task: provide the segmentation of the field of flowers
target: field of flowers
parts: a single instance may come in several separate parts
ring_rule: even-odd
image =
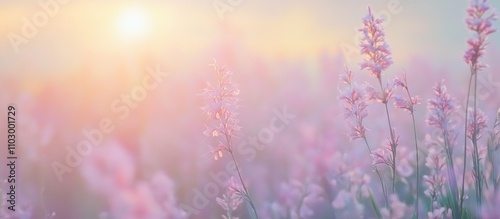
[[[281,25],[249,22],[257,15],[245,15],[245,7],[256,7],[250,0],[207,2],[216,21],[204,23],[185,13],[198,3],[184,3],[183,13],[149,2],[150,20],[171,19],[161,24],[170,29],[146,36],[156,28],[138,11],[128,11],[118,26],[124,44],[112,43],[119,40],[105,38],[108,32],[97,10],[94,17],[78,18],[78,13],[92,7],[83,3],[48,0],[39,4],[42,11],[34,12],[32,21],[24,19],[20,33],[9,32],[12,25],[2,24],[0,31],[8,37],[0,46],[7,54],[0,73],[1,141],[0,164],[0,218],[149,219],[257,219],[372,218],[383,219],[500,218],[500,46],[496,8],[500,8],[498,0],[468,0],[451,7],[406,1],[390,0],[383,4],[367,2],[345,6],[352,14],[336,8],[330,10],[340,19],[355,26],[342,28],[323,24],[310,29],[299,29],[311,26],[308,16],[284,13],[287,33],[299,35],[271,35]],[[321,45],[324,36],[351,33],[354,27],[356,31],[334,46]],[[65,25],[64,17],[81,32],[61,32],[55,42],[51,41],[52,31]],[[15,111],[15,146],[11,148],[9,119],[10,111]],[[85,25],[99,27],[103,35],[93,36]],[[201,25],[215,25],[218,36]],[[413,38],[405,37],[421,30],[425,33]],[[294,1],[288,7],[308,8]],[[452,45],[449,51],[432,45]],[[45,25],[40,22],[42,12],[47,14]],[[314,2],[314,9],[324,8],[322,3]],[[422,18],[427,13],[440,15],[433,18]],[[266,8],[284,4],[267,2]],[[264,17],[275,12],[261,10]],[[249,35],[247,31],[256,31],[263,35]],[[191,17],[195,22],[181,20]]]

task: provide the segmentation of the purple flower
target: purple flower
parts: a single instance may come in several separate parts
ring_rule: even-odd
[[[442,192],[443,191],[443,187],[446,181],[446,178],[440,173],[434,173],[430,175],[425,175],[423,176],[424,184],[427,188],[424,192],[424,194],[434,200],[437,198],[438,194]]]
[[[346,68],[345,74],[341,75],[341,79],[350,86],[341,91],[338,99],[344,102],[344,118],[348,120],[349,126],[349,131],[348,135],[351,141],[360,138],[364,138],[365,136],[366,129],[363,124],[363,120],[368,116],[367,105],[364,96],[363,90],[358,87],[357,84],[352,83],[352,71]]]
[[[432,141],[428,139],[432,144],[430,148],[429,146],[428,153],[426,159],[425,166],[427,166],[431,171],[429,175],[424,175],[423,178],[425,187],[424,194],[433,200],[436,200],[437,196],[442,190],[446,180],[445,176],[443,174],[444,172],[442,171],[446,165],[446,158],[441,148],[436,148],[437,145]]]
[[[401,96],[397,95],[394,96],[394,104],[395,108],[402,109],[409,112],[411,114],[413,114],[414,110],[414,106],[420,104],[420,102],[421,98],[417,95],[418,96],[410,96],[410,94],[408,86],[406,74],[403,74],[403,78],[402,79],[397,77],[394,79],[394,85],[403,89],[406,91],[410,99],[407,99]]]
[[[427,219],[450,219],[452,218],[452,214],[451,209],[443,207],[442,207],[437,203],[439,202],[433,202],[433,211],[429,211],[427,214]]]
[[[338,100],[344,101],[344,118],[353,118],[361,120],[367,116],[368,114],[366,109],[367,105],[364,99],[363,95],[363,91],[357,86],[351,86],[346,89],[342,92],[338,98],[340,99]]]
[[[443,85],[443,81],[437,83],[434,87],[434,92],[435,98],[429,99],[428,102],[428,107],[429,115],[426,121],[428,125],[438,128],[447,132],[451,132],[452,125],[450,116],[451,117],[458,107],[456,103],[454,98],[453,98],[447,93],[447,89],[445,85]]]
[[[366,136],[366,132],[367,130],[361,122],[357,122],[359,123],[349,123],[350,127],[348,135],[349,139],[352,141],[356,139],[363,138]]]
[[[392,63],[391,53],[389,47],[385,41],[385,35],[383,31],[381,23],[384,21],[378,18],[375,18],[372,13],[370,6],[368,9],[369,13],[363,20],[363,28],[358,31],[362,33],[362,37],[360,45],[361,49],[361,54],[365,55],[365,59],[361,64],[361,69],[366,69],[370,71],[372,76],[381,79],[381,72],[387,69]]]
[[[399,109],[402,109],[409,112],[411,114],[412,114],[414,110],[414,106],[420,103],[420,98],[419,96],[411,97],[411,100],[409,100],[401,96],[397,95],[393,97],[394,101],[394,106]]]
[[[487,44],[486,41],[489,35],[490,35],[496,31],[491,24],[496,20],[495,12],[491,12],[490,7],[487,0],[472,0],[470,5],[467,11],[467,15],[466,22],[468,29],[472,31],[473,35],[467,42],[469,48],[465,53],[464,58],[467,64],[471,65],[476,71],[481,69],[485,67],[485,65],[480,63],[479,60],[484,54],[484,50]]]
[[[240,185],[236,184],[233,177],[231,177],[228,188],[225,194],[223,194],[222,198],[217,197],[216,200],[217,204],[218,204],[226,211],[226,215],[223,215],[223,218],[232,219],[236,219],[238,218],[233,216],[233,212],[240,206],[243,201],[244,197],[244,193],[243,190]]]
[[[211,125],[206,125],[206,129],[204,132],[205,136],[217,138],[224,137],[224,141],[228,140],[236,134],[241,129],[236,118],[238,106],[238,96],[240,91],[236,83],[233,82],[231,78],[232,73],[226,70],[225,67],[214,64],[215,69],[218,81],[217,85],[211,85],[209,82],[201,95],[205,98],[206,105],[202,108],[210,119],[211,119],[216,123]],[[220,143],[216,146],[212,146],[211,149],[215,160],[222,156],[222,150],[231,151],[232,149],[230,145]]]
[[[442,152],[443,151],[436,148],[432,147],[428,149],[428,153],[426,159],[425,166],[426,166],[432,170],[432,171],[439,172],[443,169],[446,164],[446,159],[444,156]]]
[[[388,166],[392,168],[393,166],[392,148],[391,148],[390,144],[388,144],[384,147],[375,149],[371,154],[371,155],[373,159],[373,165],[382,164],[388,165]]]
[[[458,132],[451,117],[455,112],[458,107],[457,106],[454,99],[447,93],[447,88],[443,84],[443,80],[434,86],[434,98],[428,100],[428,107],[429,115],[427,120],[427,124],[438,129],[442,135],[443,146],[446,157],[447,167],[447,179],[452,198],[452,209],[455,214],[459,214],[459,200],[460,198],[458,188],[457,179],[454,171],[453,153],[453,149],[456,143]]]
[[[387,83],[383,89],[383,93],[376,90],[375,88],[368,84],[365,84],[366,99],[370,100],[368,101],[373,101],[381,103],[388,103],[388,102],[392,97],[394,93],[394,84],[390,83]]]
[[[467,122],[467,137],[472,140],[474,134],[476,137],[476,139],[480,139],[482,131],[486,128],[487,128],[487,118],[482,111],[478,109],[474,112],[472,108],[468,110],[473,112],[472,113],[468,115]]]
[[[403,74],[403,79],[400,78],[396,76],[394,80],[394,83],[396,87],[400,87],[404,89],[407,89],[408,87],[406,78],[406,74]]]
[[[340,80],[350,86],[351,86],[353,77],[353,73],[350,69],[346,67],[344,71],[345,74],[341,74],[340,76]]]

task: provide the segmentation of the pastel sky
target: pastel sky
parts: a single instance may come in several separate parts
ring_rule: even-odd
[[[74,0],[60,7],[55,16],[49,18],[47,25],[38,28],[38,33],[25,44],[19,44],[17,54],[8,38],[9,33],[21,34],[25,17],[32,21],[34,15],[42,9],[38,1],[1,1],[0,46],[1,74],[8,74],[26,72],[46,73],[51,72],[71,72],[90,59],[100,60],[132,57],[139,53],[154,56],[167,56],[175,53],[175,64],[184,65],[196,60],[200,56],[210,55],[210,51],[222,44],[237,47],[237,52],[244,57],[260,57],[267,60],[282,59],[299,59],[312,63],[323,53],[335,54],[340,53],[342,46],[354,46],[356,42],[356,29],[361,25],[361,19],[367,12],[367,5],[371,5],[375,13],[388,14],[386,32],[388,42],[393,52],[396,66],[404,67],[410,58],[420,57],[445,66],[461,61],[468,33],[465,27],[464,20],[467,1],[445,0],[438,1],[430,0],[367,0],[347,1],[336,0],[310,1],[288,0],[263,1],[251,0],[230,1],[235,5],[227,4],[232,10],[225,12],[223,21],[218,15],[213,2],[227,2],[222,0],[174,1],[169,0],[157,1],[82,1]],[[116,29],[116,20],[126,8],[138,8],[148,15],[149,32],[140,39],[130,40],[124,39]],[[356,64],[360,58],[356,53],[345,60],[351,64]],[[500,34],[495,34],[491,40],[493,45],[500,45]],[[494,8],[500,8],[500,1],[491,1]],[[499,51],[498,46],[491,51]]]
[[[433,134],[425,123],[428,112],[425,101],[433,96],[433,85],[442,79],[460,106],[465,106],[470,71],[463,59],[467,39],[470,35],[465,23],[467,0],[161,0],[0,0],[0,105],[15,104],[19,107],[20,131],[26,139],[19,148],[28,152],[26,166],[28,179],[21,181],[31,184],[34,178],[47,175],[47,198],[60,218],[93,218],[103,210],[103,200],[96,200],[85,188],[82,176],[75,172],[64,186],[57,181],[49,162],[67,160],[68,146],[77,146],[85,136],[82,130],[94,129],[109,117],[116,125],[116,131],[105,136],[112,146],[122,147],[135,157],[138,176],[158,168],[167,171],[180,186],[179,203],[187,203],[194,199],[192,189],[206,182],[209,170],[217,170],[222,163],[212,162],[210,142],[203,134],[207,120],[200,94],[208,82],[216,82],[213,60],[235,73],[233,79],[239,86],[242,106],[238,113],[244,136],[258,136],[275,119],[276,109],[288,109],[298,117],[273,139],[272,147],[254,152],[259,158],[242,164],[249,167],[250,180],[269,178],[273,183],[264,183],[260,189],[263,197],[273,189],[274,178],[291,182],[296,178],[305,179],[317,169],[326,176],[340,169],[332,166],[344,163],[356,173],[364,165],[369,172],[371,159],[360,159],[359,152],[369,158],[362,141],[348,143],[346,120],[342,114],[344,105],[337,99],[343,87],[339,79],[345,65],[354,70],[356,83],[377,83],[366,70],[359,70],[358,31],[370,5],[375,16],[384,16],[386,39],[392,52],[394,64],[383,73],[383,80],[391,82],[394,75],[402,75],[402,70],[408,70],[408,80],[414,94],[420,95],[423,103],[415,109],[419,139],[426,143],[426,133]],[[489,118],[494,118],[500,103],[497,95],[500,91],[500,33],[494,33],[483,61],[492,67],[478,74],[479,104]],[[370,144],[379,146],[389,134],[382,104],[371,104],[369,120],[365,125],[370,129]],[[400,133],[412,133],[408,113],[392,108],[394,125]],[[168,75],[168,80],[158,80],[158,87],[147,91],[141,88],[154,75],[146,67]],[[131,113],[123,119],[114,112],[114,103],[122,104]],[[219,211],[207,208],[211,215],[200,214],[200,218],[211,218]],[[400,142],[413,142],[413,136],[403,134]],[[492,6],[500,10],[500,0],[490,0]],[[142,97],[130,105],[128,99],[133,95]],[[456,114],[461,124],[465,124],[461,111]],[[500,20],[494,24],[500,29]]]

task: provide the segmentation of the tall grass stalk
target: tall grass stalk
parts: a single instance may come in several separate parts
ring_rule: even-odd
[[[372,97],[373,95],[378,96],[369,98],[374,99],[384,104],[390,135],[390,144],[392,156],[392,164],[390,165],[392,169],[392,193],[395,193],[396,183],[396,157],[397,143],[393,127],[392,126],[388,106],[388,102],[391,96],[392,88],[383,89],[382,80],[382,72],[391,66],[392,64],[391,52],[388,45],[385,40],[385,34],[382,25],[383,20],[379,18],[375,18],[372,13],[370,6],[368,9],[368,15],[363,18],[363,27],[359,31],[362,35],[360,45],[361,49],[361,53],[365,56],[364,60],[361,64],[361,69],[367,69],[373,77],[375,77],[378,81],[382,95],[371,92]]]
[[[464,162],[463,166],[462,175],[461,193],[460,202],[461,216],[463,213],[463,205],[465,198],[465,193],[464,195],[465,189],[465,180],[467,157],[467,152],[466,154],[467,148],[467,125],[468,111],[468,107],[470,99],[470,94],[472,83],[473,72],[473,68],[472,67],[470,68],[471,72],[469,79],[469,82],[467,95],[465,108],[465,112],[464,139],[464,147],[463,158]]]
[[[372,150],[367,140],[366,135],[366,129],[363,123],[364,118],[368,117],[367,105],[365,99],[365,95],[362,89],[359,88],[356,83],[353,82],[353,73],[350,69],[346,67],[343,74],[339,77],[341,81],[349,86],[345,89],[340,91],[341,95],[337,98],[344,102],[344,118],[352,121],[349,122],[350,126],[350,132],[348,135],[351,141],[357,139],[362,138],[371,156]],[[388,201],[386,187],[383,180],[379,169],[374,165],[372,166],[378,177],[382,188],[386,206],[388,206]]]
[[[427,123],[431,126],[438,128],[441,132],[443,136],[443,143],[446,160],[448,188],[451,195],[452,196],[447,198],[454,218],[460,218],[461,211],[460,210],[458,188],[457,180],[454,169],[453,154],[453,148],[457,133],[451,117],[456,111],[458,107],[455,102],[455,99],[450,97],[450,96],[447,92],[447,88],[443,84],[443,82],[438,82],[434,88],[435,98],[428,100],[428,105],[429,115]]]
[[[416,125],[416,121],[414,113],[415,109],[415,105],[420,104],[420,98],[417,96],[413,97],[410,92],[407,80],[406,72],[405,72],[402,79],[396,78],[394,81],[396,86],[403,88],[409,98],[407,100],[401,97],[397,96],[394,99],[394,104],[396,108],[402,109],[407,111],[411,114],[413,129],[413,134],[415,147],[416,159],[416,192],[415,213],[417,218],[419,218],[419,199],[420,191],[419,186],[420,188],[419,163],[419,150],[417,136]]]
[[[225,143],[219,142],[216,146],[212,146],[211,149],[215,160],[223,156],[223,152],[229,153],[234,164],[235,165],[239,180],[243,188],[242,192],[245,199],[249,204],[256,219],[259,218],[256,208],[245,183],[243,179],[239,165],[235,158],[233,149],[232,138],[241,128],[238,124],[239,121],[235,118],[237,114],[236,110],[238,107],[239,96],[240,91],[237,84],[232,81],[231,77],[232,73],[227,70],[223,66],[219,66],[214,63],[213,65],[217,75],[217,85],[214,86],[209,83],[201,95],[205,97],[206,105],[202,108],[207,114],[210,119],[215,120],[215,124],[211,126],[207,126],[207,130],[203,133],[209,137],[219,138],[223,135]]]
[[[373,167],[373,168],[377,175],[380,183],[381,185],[382,190],[384,197],[385,202],[385,206],[388,206],[389,202],[388,201],[387,193],[387,189],[383,181],[382,176],[378,167],[374,166]],[[372,154],[372,151],[366,138],[367,137],[363,137],[364,142],[368,149],[370,154]]]
[[[471,139],[473,146],[472,158],[476,197],[477,206],[482,206],[483,183],[482,180],[483,174],[481,171],[478,144],[479,135],[480,131],[478,126],[477,91],[477,75],[479,71],[486,67],[486,65],[480,62],[487,44],[487,38],[497,30],[493,27],[493,23],[496,19],[496,15],[489,6],[488,0],[471,0],[467,13],[466,23],[469,30],[474,33],[467,41],[468,47],[464,56],[465,61],[470,67],[470,72],[469,85],[466,103],[465,133],[464,148],[464,156],[463,177],[465,178],[467,142],[468,137]],[[473,98],[473,117],[471,132],[470,137],[467,132],[469,120],[467,117],[472,83],[474,83]],[[462,182],[461,206],[462,208],[465,195],[464,192],[464,187],[465,179],[463,179]]]
[[[378,79],[381,90],[384,96],[383,99],[385,100],[381,103],[383,103],[385,107],[386,116],[390,133],[391,143],[390,141],[391,146],[392,158],[393,163],[392,166],[392,193],[395,193],[396,181],[397,176],[396,171],[397,162],[396,158],[397,150],[397,146],[393,128],[392,127],[389,110],[388,107],[388,103],[389,97],[387,97],[386,93],[384,90],[382,83],[381,77],[378,78]]]

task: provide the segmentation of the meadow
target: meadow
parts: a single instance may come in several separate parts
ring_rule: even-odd
[[[500,62],[500,35],[497,31],[499,2],[495,0],[444,1],[440,3],[390,0],[376,3],[366,1],[344,5],[339,1],[310,3],[292,2],[213,1],[202,3],[188,0],[175,6],[176,1],[137,3],[133,4],[111,1],[94,11],[95,2],[46,0],[41,2],[3,3],[6,17],[17,22],[1,22],[0,34],[7,36],[0,43],[3,52],[0,73],[0,123],[8,124],[8,111],[16,110],[16,175],[13,183],[8,146],[1,148],[1,191],[0,218],[199,219],[211,218],[242,219],[372,218],[383,219],[428,218],[500,218]],[[10,126],[1,125],[0,134],[3,143],[7,142]],[[11,202],[11,190],[15,190],[15,202]]]

